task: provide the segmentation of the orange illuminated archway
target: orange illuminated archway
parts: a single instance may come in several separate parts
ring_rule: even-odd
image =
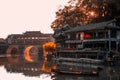
[[[28,46],[25,50],[24,52],[24,56],[25,60],[30,61],[28,62],[33,62],[37,60],[38,58],[38,49],[36,47],[32,46]]]

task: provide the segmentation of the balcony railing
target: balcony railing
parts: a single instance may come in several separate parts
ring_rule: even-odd
[[[67,43],[80,43],[88,41],[88,42],[93,41],[107,41],[111,40],[112,41],[116,41],[118,39],[114,38],[109,38],[111,39],[107,38],[89,38],[81,40],[75,39],[73,40],[69,39],[64,42]]]
[[[66,40],[65,43],[81,43],[83,41],[81,40]]]

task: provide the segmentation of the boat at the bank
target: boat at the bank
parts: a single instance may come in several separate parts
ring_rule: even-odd
[[[104,69],[103,68],[102,63],[103,65],[103,61],[101,60],[97,60],[85,58],[77,58],[79,59],[71,58],[61,58],[63,57],[55,59],[56,63],[56,69],[52,70],[55,72],[65,74],[69,74],[84,75],[98,75],[100,70]]]

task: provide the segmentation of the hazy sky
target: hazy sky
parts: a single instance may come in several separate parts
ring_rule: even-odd
[[[58,9],[60,6],[61,5],[63,6],[64,5],[69,1],[67,0],[0,0],[0,38],[5,38],[9,35],[7,34],[21,34],[25,32],[26,31],[41,31],[43,33],[53,33],[53,31],[50,27],[51,23],[55,20],[55,13]]]

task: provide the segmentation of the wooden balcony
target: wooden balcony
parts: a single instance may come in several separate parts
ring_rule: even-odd
[[[107,38],[101,38],[99,39],[86,39],[82,41],[85,42],[89,42],[102,41],[110,41],[108,40],[113,41],[117,41],[117,39],[115,38],[109,38],[111,39]]]
[[[82,43],[82,40],[66,40],[65,43]]]
[[[65,43],[76,43],[89,42],[102,41],[110,41],[108,40],[113,41],[117,41],[117,39],[115,38],[109,38],[111,39],[107,38],[88,38],[90,39],[78,40],[70,40],[70,39],[65,41]]]

